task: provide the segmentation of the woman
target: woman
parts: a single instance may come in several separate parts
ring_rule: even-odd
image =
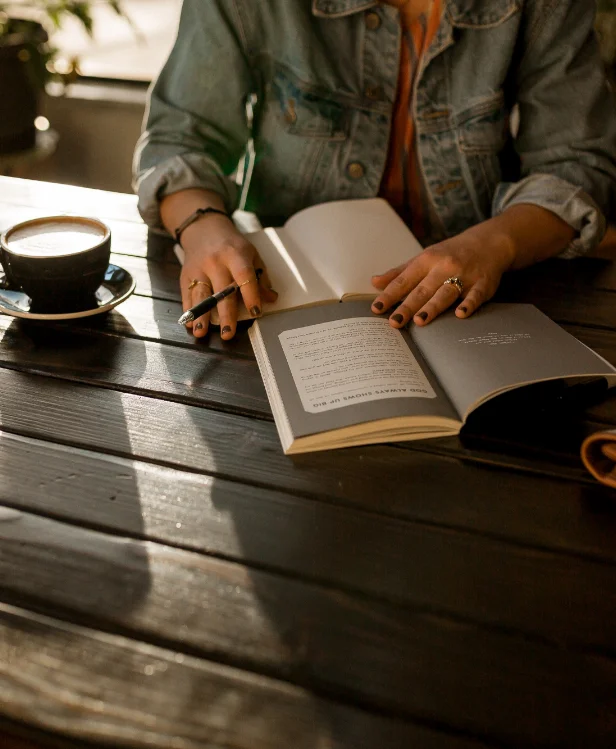
[[[254,270],[259,263],[255,249],[238,233],[226,214],[235,208],[239,190],[232,177],[252,137],[256,155],[245,208],[281,221],[306,206],[328,200],[385,196],[427,248],[419,257],[372,280],[379,293],[372,310],[390,314],[391,325],[426,324],[456,302],[456,316],[466,318],[495,293],[503,273],[558,255],[575,256],[595,247],[602,238],[616,174],[616,121],[612,96],[604,79],[593,32],[594,4],[577,0],[346,0],[185,0],[176,44],[151,92],[145,130],[136,150],[135,179],[141,213],[148,224],[174,233],[179,226],[186,258],[180,279],[184,309],[235,280],[252,315],[260,314],[262,303],[275,300],[265,273],[259,286]],[[223,339],[235,334],[237,304],[234,295],[219,305]],[[206,316],[192,324],[195,336],[206,335],[208,321]],[[511,138],[511,111],[517,111],[516,135]],[[194,213],[204,207],[219,212]]]

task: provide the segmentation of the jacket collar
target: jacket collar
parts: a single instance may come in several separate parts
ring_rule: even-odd
[[[376,0],[312,0],[312,11],[315,16],[335,18],[353,14],[371,8],[377,4]]]
[[[443,0],[444,12],[444,20],[448,21],[455,26],[466,26],[487,27],[497,25],[520,9],[523,0]],[[377,0],[312,0],[312,11],[315,16],[335,18],[350,15],[378,5]]]

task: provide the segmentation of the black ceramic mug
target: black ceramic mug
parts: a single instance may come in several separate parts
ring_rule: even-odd
[[[42,311],[66,311],[78,308],[91,302],[96,291],[103,281],[110,260],[111,238],[109,227],[97,219],[71,216],[54,216],[38,218],[20,223],[6,230],[0,238],[0,260],[11,288],[23,290],[31,299],[34,307]]]

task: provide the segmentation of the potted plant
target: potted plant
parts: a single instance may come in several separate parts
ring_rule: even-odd
[[[602,58],[610,74],[613,74],[616,61],[616,0],[598,0],[597,5],[596,28],[599,40]]]
[[[54,60],[59,52],[49,44],[49,33],[60,28],[67,18],[76,18],[91,37],[94,25],[91,0],[14,0],[10,2],[0,0],[0,99],[3,113],[0,119],[0,155],[34,147],[36,131],[34,123],[39,110],[39,100],[47,82],[56,75]],[[101,0],[118,14],[126,17],[118,0]]]

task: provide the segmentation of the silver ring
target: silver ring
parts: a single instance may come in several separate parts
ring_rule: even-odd
[[[444,285],[450,285],[455,286],[458,292],[458,295],[461,296],[464,290],[464,285],[462,280],[458,277],[451,277],[444,281]]]

